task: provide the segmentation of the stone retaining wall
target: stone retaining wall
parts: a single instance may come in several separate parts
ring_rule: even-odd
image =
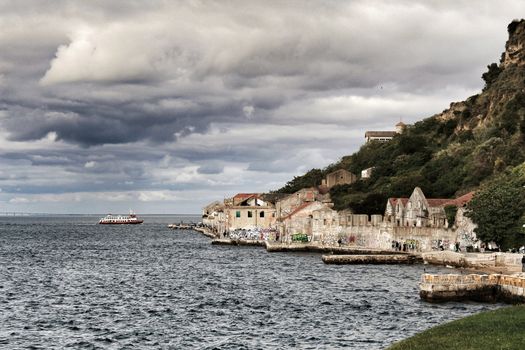
[[[266,242],[266,250],[269,252],[299,252],[303,251],[321,253],[337,254],[354,255],[358,254],[365,255],[406,255],[406,252],[395,252],[390,250],[386,250],[370,248],[341,246],[324,245],[312,243],[288,243]]]
[[[213,245],[222,245],[243,246],[260,246],[264,247],[267,243],[264,241],[257,240],[235,239],[213,239],[211,243]]]
[[[439,265],[448,265],[456,267],[471,268],[484,268],[488,267],[493,268],[504,267],[507,272],[521,272],[522,268],[521,260],[523,255],[521,254],[509,253],[461,253],[449,251],[438,251],[436,252],[432,252],[422,253],[423,260],[428,263]]]
[[[484,275],[477,274],[461,275],[454,274],[440,275],[423,274],[421,278],[420,289],[420,297],[425,300],[433,302],[458,300],[464,300],[485,301],[489,302],[502,301],[514,303],[521,303],[525,302],[525,274],[505,275],[496,274]]]
[[[398,255],[322,255],[322,261],[326,264],[334,264],[338,265],[349,264],[412,264],[417,261],[417,257],[413,255],[402,255],[396,254]]]

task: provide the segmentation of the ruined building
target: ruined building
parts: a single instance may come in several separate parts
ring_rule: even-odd
[[[357,176],[354,174],[344,169],[340,169],[327,174],[326,178],[322,180],[321,186],[329,189],[336,185],[351,184],[357,181]]]
[[[391,140],[395,135],[403,133],[404,129],[406,128],[406,124],[402,123],[404,122],[400,122],[396,124],[396,130],[394,131],[367,131],[365,132],[365,136],[366,142],[375,141],[383,142],[387,142]]]

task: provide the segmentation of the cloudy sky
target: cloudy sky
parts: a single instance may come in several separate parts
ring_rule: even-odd
[[[324,167],[342,156],[356,151],[363,142],[365,130],[390,130],[400,119],[408,123],[427,117],[479,91],[483,85],[480,77],[489,63],[498,61],[507,38],[506,25],[514,18],[525,17],[525,1],[511,1],[304,1],[120,1],[0,0],[0,212],[92,213],[125,212],[131,207],[140,213],[198,213],[205,203],[241,192],[260,192],[279,188],[288,180],[314,167]]]

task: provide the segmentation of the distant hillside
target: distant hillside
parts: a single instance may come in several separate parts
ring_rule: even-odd
[[[336,186],[330,191],[337,210],[349,208],[360,213],[383,213],[387,197],[408,197],[416,186],[421,187],[427,197],[447,198],[463,194],[478,187],[480,183],[503,171],[506,167],[515,166],[525,161],[525,20],[515,21],[508,25],[509,39],[499,64],[492,63],[482,77],[485,82],[482,92],[469,98],[465,101],[451,104],[449,109],[409,126],[403,134],[395,136],[393,140],[387,143],[371,142],[362,146],[358,152],[345,157],[324,169],[313,169],[304,175],[296,177],[276,192],[293,193],[301,188],[318,185],[327,173],[342,168],[359,175],[362,169],[375,167],[371,178],[349,185]]]

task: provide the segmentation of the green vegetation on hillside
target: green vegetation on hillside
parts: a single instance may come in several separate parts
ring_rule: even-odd
[[[293,193],[298,191],[303,188],[314,187],[320,185],[322,180],[324,177],[326,172],[319,169],[312,169],[305,174],[301,176],[297,176],[286,184],[285,186],[276,192],[285,193]]]
[[[504,173],[484,184],[476,194],[468,205],[469,210],[467,214],[478,226],[475,230],[477,237],[483,241],[488,242],[493,241],[506,250],[508,248],[520,246],[525,243],[524,221],[525,213],[525,162],[522,165]]]
[[[459,350],[467,349],[471,350],[484,349],[523,349],[525,346],[525,306],[521,305],[499,309],[494,311],[480,313],[469,317],[438,326],[395,344],[388,348],[388,350],[446,350],[450,349]]]
[[[486,85],[482,92],[462,102],[452,104],[448,110],[407,127],[404,133],[395,136],[393,140],[385,143],[371,142],[363,145],[358,152],[345,157],[324,169],[313,169],[303,176],[296,177],[276,192],[292,193],[303,187],[318,186],[325,175],[337,169],[346,169],[357,175],[364,169],[374,167],[371,178],[362,180],[350,185],[335,186],[330,191],[336,210],[351,209],[356,213],[383,214],[385,206],[388,197],[408,197],[416,186],[420,186],[428,198],[452,198],[475,189],[483,183],[496,177],[508,168],[517,166],[525,161],[525,65],[499,65],[494,63],[488,66],[488,71],[482,75]],[[509,35],[523,35],[524,30],[516,31],[515,26],[525,26],[525,20],[509,26]],[[525,42],[525,37],[512,37],[513,42]]]

